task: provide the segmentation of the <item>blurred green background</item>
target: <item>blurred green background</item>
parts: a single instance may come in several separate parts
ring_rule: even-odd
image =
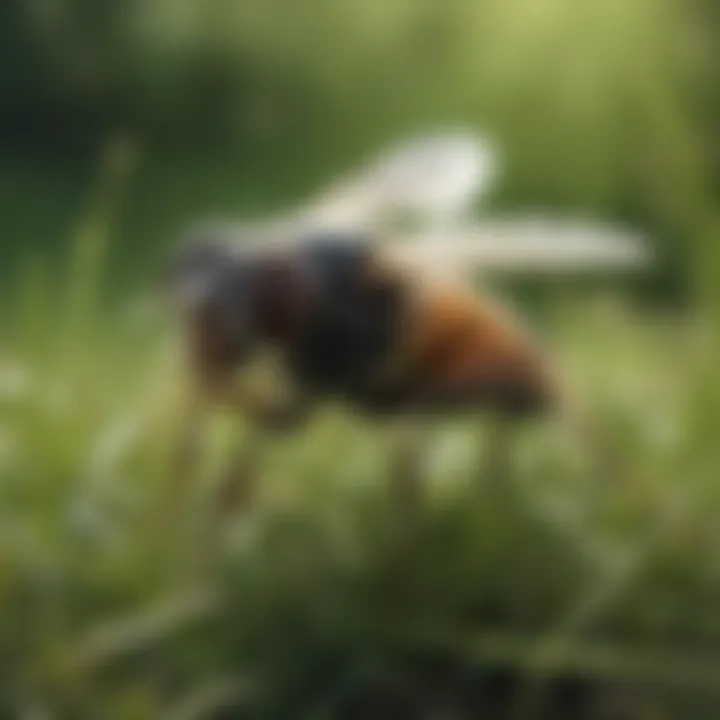
[[[717,557],[720,462],[720,378],[717,330],[720,306],[720,4],[710,0],[7,0],[0,5],[0,712],[2,718],[404,718],[589,717],[629,701],[637,717],[717,718],[720,711],[720,562]],[[548,210],[630,223],[650,236],[659,254],[658,269],[639,282],[650,304],[626,287],[600,287],[589,297],[567,282],[542,286],[542,325],[561,365],[625,457],[619,477],[603,476],[558,427],[528,430],[513,458],[513,490],[501,497],[478,475],[483,430],[455,422],[439,428],[428,473],[428,501],[417,547],[401,573],[388,567],[395,520],[388,510],[382,432],[330,409],[301,437],[281,441],[267,455],[259,499],[239,522],[218,563],[196,578],[209,492],[235,441],[233,423],[220,417],[207,430],[213,448],[201,487],[169,489],[166,469],[177,389],[172,337],[149,300],[159,268],[183,224],[204,215],[257,216],[294,203],[402,133],[461,124],[491,132],[503,148],[503,177],[486,211]]]
[[[559,207],[634,220],[667,245],[697,248],[711,244],[703,234],[717,180],[718,148],[717,9],[712,1],[646,0],[574,3],[570,1],[380,0],[358,3],[313,0],[303,3],[184,0],[104,3],[93,0],[14,0],[2,8],[2,146],[7,167],[1,191],[3,251],[17,258],[24,249],[62,254],[78,217],[86,208],[103,147],[120,136],[133,146],[138,162],[114,230],[120,268],[134,274],[184,221],[200,212],[257,212],[294,199],[402,131],[426,129],[445,122],[479,124],[499,139],[507,169],[494,206]]]

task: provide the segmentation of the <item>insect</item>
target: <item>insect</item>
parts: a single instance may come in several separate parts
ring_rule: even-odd
[[[480,300],[467,289],[440,282],[430,282],[400,264],[371,237],[320,233],[303,239],[289,249],[273,248],[250,252],[237,251],[215,242],[200,244],[181,257],[172,275],[179,294],[191,297],[185,320],[194,370],[207,391],[221,398],[227,390],[224,384],[246,357],[262,343],[278,348],[291,377],[310,397],[341,396],[359,410],[381,415],[408,411],[431,412],[483,405],[505,414],[520,415],[540,411],[552,404],[551,386],[538,352],[517,325],[488,298]]]
[[[609,243],[591,231],[577,231],[560,252],[559,229],[513,222],[484,228],[455,226],[450,237],[438,237],[438,226],[449,228],[447,207],[467,207],[468,180],[485,180],[488,173],[472,172],[472,162],[456,163],[459,173],[454,187],[465,199],[452,198],[452,192],[438,193],[441,223],[431,221],[432,234],[394,242],[376,221],[392,197],[388,177],[396,189],[415,160],[438,162],[438,151],[448,176],[465,146],[437,143],[423,154],[412,144],[410,157],[394,154],[391,162],[377,164],[343,189],[341,207],[349,208],[353,197],[360,198],[356,221],[317,209],[337,206],[335,189],[300,216],[261,229],[211,225],[191,231],[191,240],[169,269],[169,287],[183,321],[192,381],[198,398],[232,407],[270,429],[297,427],[321,400],[340,397],[352,410],[378,418],[417,418],[463,412],[490,411],[506,426],[527,418],[566,412],[566,402],[541,350],[509,312],[453,272],[434,273],[430,271],[493,267],[507,268],[532,266],[543,269],[554,266],[631,265],[639,260],[634,246],[623,240]],[[237,386],[236,372],[258,348],[272,346],[291,381],[291,393],[281,401],[270,402]],[[405,506],[417,493],[416,448],[398,450],[397,496]],[[410,188],[393,196],[400,202],[413,197],[421,207],[431,195],[431,183],[424,181],[420,201]],[[434,179],[442,186],[442,171]]]

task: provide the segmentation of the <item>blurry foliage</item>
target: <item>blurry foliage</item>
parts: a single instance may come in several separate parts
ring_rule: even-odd
[[[401,708],[420,704],[437,718],[502,717],[499,709],[545,673],[566,672],[562,707],[548,718],[583,718],[575,703],[587,693],[637,689],[670,701],[680,717],[718,717],[720,572],[717,559],[720,392],[717,360],[720,146],[720,14],[716,0],[153,0],[6,0],[0,4],[1,273],[10,268],[11,283],[0,282],[0,712],[2,718],[332,718],[403,717]],[[388,564],[394,527],[387,503],[385,457],[377,432],[329,411],[299,439],[277,444],[264,469],[259,504],[234,529],[221,562],[188,587],[207,517],[211,475],[227,458],[229,435],[221,422],[209,428],[213,449],[205,483],[190,497],[168,497],[164,473],[178,387],[166,329],[148,301],[125,295],[111,309],[100,305],[108,286],[124,273],[145,281],[181,222],[204,212],[264,212],[294,199],[396,133],[448,121],[485,126],[501,140],[508,172],[491,205],[505,209],[555,208],[629,220],[647,230],[668,256],[661,292],[681,283],[701,301],[690,318],[637,316],[620,302],[585,306],[576,286],[559,284],[545,295],[544,317],[563,367],[627,459],[627,478],[600,477],[566,435],[548,427],[527,432],[513,460],[511,492],[497,498],[473,460],[484,440],[480,428],[440,427],[417,552],[401,570]],[[641,718],[655,717],[643,697]]]
[[[677,708],[677,717],[697,717],[705,703],[717,713],[720,672],[720,573],[716,554],[718,442],[702,427],[717,427],[720,404],[696,402],[696,393],[708,394],[697,370],[711,340],[702,327],[657,323],[606,302],[553,310],[555,350],[609,437],[623,452],[623,471],[608,476],[557,426],[532,427],[519,435],[508,484],[500,488],[483,470],[484,429],[465,420],[439,426],[429,451],[423,517],[414,552],[398,562],[394,550],[396,517],[387,498],[388,467],[382,430],[327,409],[300,436],[273,443],[264,460],[259,493],[251,512],[235,522],[215,564],[200,551],[209,521],[207,496],[234,443],[253,439],[218,420],[206,426],[212,452],[199,487],[185,492],[164,474],[179,387],[170,338],[158,314],[133,308],[97,317],[84,292],[70,294],[67,315],[42,287],[17,298],[13,314],[18,320],[0,357],[0,692],[8,717],[112,718],[394,718],[500,718],[542,678],[562,679],[548,686],[555,710],[523,717],[580,720],[630,689],[640,693],[642,713],[630,717],[651,717],[650,698]],[[97,289],[98,265],[79,263],[73,285]]]
[[[647,230],[665,251],[668,271],[658,284],[667,293],[685,285],[689,273],[700,293],[713,293],[706,269],[715,258],[712,239],[720,155],[719,38],[716,6],[709,0],[607,0],[581,3],[570,0],[302,0],[8,0],[0,9],[0,104],[0,140],[11,154],[45,158],[25,190],[0,194],[0,204],[27,206],[23,193],[38,194],[38,202],[51,205],[76,182],[77,171],[63,169],[69,188],[52,187],[46,199],[36,175],[48,177],[47,157],[65,156],[64,162],[85,168],[98,147],[117,132],[130,136],[146,150],[148,167],[142,170],[125,229],[128,240],[142,235],[142,245],[164,238],[191,212],[245,209],[288,201],[331,173],[351,167],[362,153],[399,132],[451,121],[478,125],[500,138],[507,173],[494,201],[495,207],[555,208],[629,220]],[[34,240],[18,237],[11,210],[6,229],[13,245]],[[139,196],[151,198],[153,221],[148,221]],[[157,229],[158,216],[168,220]]]
[[[222,129],[243,141],[262,133],[295,135],[297,121],[319,122],[318,135],[332,130],[341,135],[384,133],[389,128],[458,115],[488,124],[508,140],[506,147],[536,170],[526,182],[562,178],[565,173],[544,171],[546,161],[572,163],[586,181],[572,183],[575,191],[597,199],[621,189],[617,164],[638,162],[625,156],[672,143],[666,154],[675,162],[696,163],[698,153],[718,145],[713,132],[700,140],[695,128],[709,113],[717,114],[712,6],[671,0],[649,0],[578,3],[567,0],[370,0],[358,4],[333,0],[160,0],[100,2],[93,0],[16,0],[4,4],[2,85],[9,117],[45,123],[33,131],[33,142],[46,135],[73,133],[73,127],[52,128],[55,117],[106,132],[121,127],[196,140],[195,132]],[[38,117],[38,106],[50,112],[46,118]],[[700,147],[687,147],[690,135]]]

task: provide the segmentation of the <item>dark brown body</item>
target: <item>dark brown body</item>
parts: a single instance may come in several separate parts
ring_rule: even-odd
[[[253,343],[274,343],[284,358],[284,365],[304,402],[330,395],[342,396],[357,409],[375,413],[448,412],[485,408],[516,417],[549,410],[554,402],[554,389],[536,349],[514,322],[488,299],[480,298],[468,289],[428,283],[395,266],[367,242],[343,245],[321,242],[289,252],[260,253],[250,274],[244,267],[243,283],[253,285],[243,296],[253,322]],[[241,361],[244,344],[221,322],[214,306],[196,308],[188,317],[195,368],[208,386],[217,388],[220,396],[228,391],[223,384]],[[232,318],[232,305],[226,310]]]

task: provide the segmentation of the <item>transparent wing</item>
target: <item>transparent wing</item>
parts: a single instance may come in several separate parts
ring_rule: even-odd
[[[381,251],[392,260],[421,273],[446,276],[508,275],[543,276],[590,273],[625,273],[646,271],[652,264],[653,252],[646,237],[627,228],[594,222],[556,218],[539,219],[523,218],[508,218],[480,222],[448,232],[398,235],[381,235],[378,244]],[[285,221],[254,223],[224,224],[217,226],[222,237],[240,253],[259,247],[291,246],[306,236],[305,230],[318,230],[317,226],[299,224],[292,219]],[[339,242],[354,235],[338,232],[335,236]]]
[[[412,217],[420,227],[427,229],[457,225],[470,214],[474,205],[490,188],[497,172],[497,155],[489,140],[466,130],[451,129],[403,141],[382,152],[363,168],[331,185],[313,198],[303,216],[304,220],[316,226],[354,228],[381,227],[389,216],[400,214]]]
[[[552,218],[508,218],[478,223],[448,235],[427,235],[423,237],[399,237],[385,249],[400,262],[438,273],[453,274],[483,273],[536,275],[591,272],[630,272],[646,269],[652,262],[652,253],[647,239],[641,235],[625,228],[586,221]]]
[[[650,264],[652,257],[647,239],[627,229],[589,221],[537,216],[519,216],[480,220],[472,217],[476,204],[486,196],[498,174],[498,155],[490,140],[468,130],[448,129],[403,141],[380,153],[358,170],[334,182],[299,208],[280,216],[253,222],[217,224],[226,240],[241,246],[291,245],[311,233],[334,230],[339,240],[355,231],[369,231],[383,240],[383,249],[398,260],[425,272],[450,274],[485,273],[544,274],[575,272],[624,272],[642,270]],[[403,236],[388,232],[382,221],[394,211],[414,213],[420,220],[414,232]]]

